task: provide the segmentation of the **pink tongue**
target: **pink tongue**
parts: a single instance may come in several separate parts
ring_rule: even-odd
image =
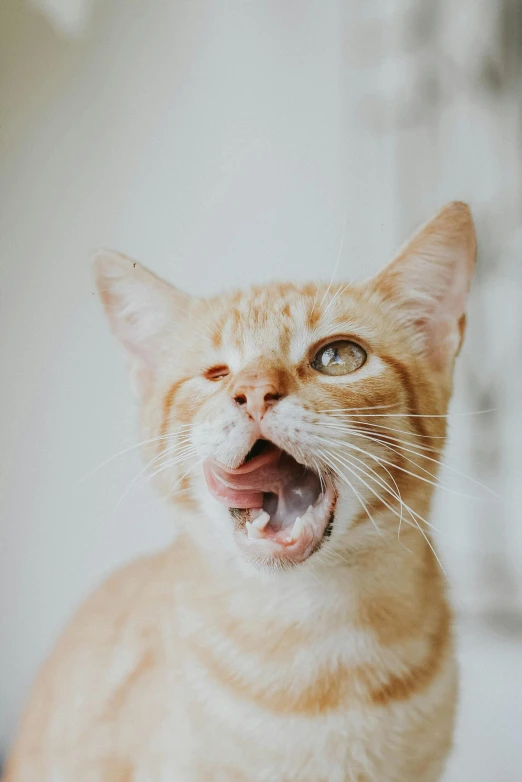
[[[286,523],[286,517],[293,521],[295,516],[305,512],[310,504],[314,504],[320,492],[320,482],[315,474],[297,462],[289,455],[275,449],[252,459],[237,470],[228,470],[220,464],[212,460],[205,464],[205,475],[208,487],[215,498],[231,508],[260,508],[266,506],[273,520],[282,524]]]

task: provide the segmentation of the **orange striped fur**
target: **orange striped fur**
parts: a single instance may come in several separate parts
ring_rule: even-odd
[[[465,321],[464,309],[475,260],[474,228],[467,206],[456,202],[445,207],[380,274],[365,283],[349,286],[270,284],[202,300],[180,293],[135,263],[111,253],[101,253],[96,262],[97,285],[113,329],[127,349],[140,396],[142,437],[145,454],[160,490],[171,504],[180,535],[170,550],[129,565],[107,581],[79,611],[39,675],[7,769],[7,782],[430,782],[438,781],[451,745],[457,686],[449,606],[427,519],[445,433],[454,362],[461,345]],[[237,542],[245,527],[208,493],[200,463],[211,456],[234,467],[248,451],[238,433],[241,410],[231,402],[231,389],[239,373],[248,371],[274,378],[281,396],[270,412],[275,443],[299,460],[313,459],[335,487],[336,501],[330,533],[303,563],[283,567],[251,557]],[[355,341],[368,354],[365,364],[347,376],[323,376],[310,365],[318,346],[341,338]]]

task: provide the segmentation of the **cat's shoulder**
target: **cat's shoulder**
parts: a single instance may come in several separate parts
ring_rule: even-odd
[[[98,655],[107,660],[115,655],[122,646],[127,646],[134,640],[140,647],[154,643],[165,613],[171,613],[174,607],[174,599],[176,572],[176,545],[164,551],[140,557],[121,567],[102,582],[83,603],[66,627],[52,655],[55,659],[75,652],[74,658],[88,658]]]
[[[149,612],[152,606],[156,606],[155,613],[165,607],[165,603],[173,600],[177,558],[176,545],[164,551],[142,556],[124,565],[107,577],[90,595],[76,613],[69,629],[73,630],[82,625],[96,634],[110,629],[112,639],[121,631],[140,627],[151,620]],[[148,610],[142,613],[146,605]]]
[[[52,744],[54,735],[68,736],[67,742],[74,743],[82,728],[97,721],[100,713],[116,699],[125,696],[139,685],[144,676],[155,674],[165,663],[166,650],[171,651],[173,638],[166,638],[166,628],[172,628],[172,613],[175,609],[176,562],[179,556],[175,545],[164,552],[142,557],[122,567],[106,579],[87,599],[69,622],[41,670],[26,708],[14,754],[15,758]]]

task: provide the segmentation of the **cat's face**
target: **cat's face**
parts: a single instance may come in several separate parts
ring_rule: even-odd
[[[142,402],[142,421],[152,473],[158,471],[164,494],[199,512],[190,532],[205,543],[234,553],[244,562],[263,568],[286,567],[303,563],[317,552],[344,555],[357,535],[382,535],[372,516],[379,507],[387,509],[395,529],[413,492],[430,490],[445,429],[443,416],[450,396],[453,361],[462,340],[464,304],[471,278],[475,253],[473,228],[467,207],[457,204],[448,206],[418,234],[396,260],[375,278],[359,286],[271,284],[206,300],[185,296],[129,260],[105,252],[97,260],[97,282],[113,327],[131,355]]]

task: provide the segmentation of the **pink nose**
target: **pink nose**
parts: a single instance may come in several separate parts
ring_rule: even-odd
[[[244,405],[249,416],[255,421],[260,422],[267,410],[275,404],[283,395],[282,391],[275,377],[265,376],[248,375],[238,377],[233,387],[232,394],[234,401],[239,405]]]

